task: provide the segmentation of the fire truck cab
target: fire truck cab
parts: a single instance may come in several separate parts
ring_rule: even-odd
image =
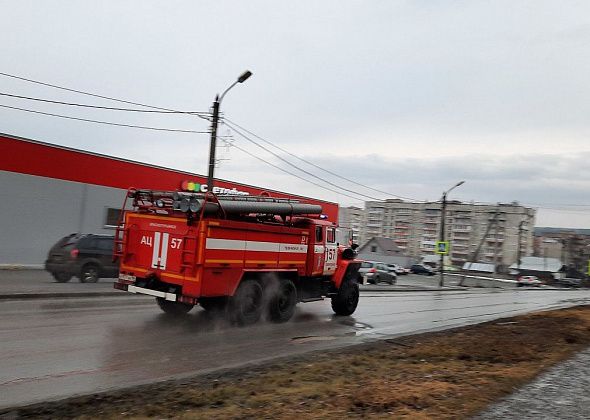
[[[176,315],[186,313],[197,304],[209,311],[224,311],[232,322],[242,325],[254,323],[264,316],[273,322],[284,322],[290,319],[298,302],[309,302],[330,297],[334,313],[341,315],[350,315],[356,310],[359,297],[357,274],[360,263],[347,244],[338,244],[335,224],[322,218],[321,206],[268,197],[243,197],[130,189],[126,197],[133,199],[133,209],[124,211],[116,232],[114,257],[120,259],[120,275],[114,287],[132,293],[153,295],[163,312]]]

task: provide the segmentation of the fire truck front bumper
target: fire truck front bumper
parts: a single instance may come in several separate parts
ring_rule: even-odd
[[[130,284],[126,284],[121,282],[115,282],[113,286],[116,289],[126,291],[130,293],[139,294],[149,295],[151,296],[163,298],[168,301],[177,301],[177,296],[172,293],[168,293],[164,292],[135,286]]]

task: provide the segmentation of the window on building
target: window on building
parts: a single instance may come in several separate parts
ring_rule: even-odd
[[[121,215],[121,209],[115,208],[107,208],[105,220],[105,227],[116,227],[119,221],[120,213]]]
[[[371,247],[371,252],[377,252],[377,246],[373,245]]]

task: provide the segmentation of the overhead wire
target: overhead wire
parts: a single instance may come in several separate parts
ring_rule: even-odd
[[[130,101],[102,95],[100,95],[84,91],[69,88],[49,83],[39,81],[3,72],[0,72],[0,75],[3,76],[33,83],[62,90],[99,98],[127,104],[165,111],[172,111],[179,112],[178,110],[150,105],[138,102]],[[209,118],[202,115],[196,114],[192,114],[204,119],[209,120]]]
[[[0,107],[32,113],[56,117],[73,120],[88,122],[107,125],[141,129],[159,131],[174,132],[189,133],[204,134],[208,134],[208,131],[201,131],[165,128],[144,126],[127,124],[110,122],[106,121],[89,119],[57,114],[33,110],[17,107],[0,104]]]
[[[149,110],[130,108],[111,107],[77,103],[58,101],[41,98],[25,96],[0,92],[0,96],[4,96],[9,97],[34,101],[61,105],[81,107],[87,108],[108,110],[133,112],[144,113],[178,114],[201,115],[210,115],[209,113],[203,112],[194,112],[157,110]]]
[[[226,125],[243,138],[269,153],[290,166],[308,175],[341,190],[354,194],[358,197],[359,196],[371,199],[371,200],[382,201],[381,199],[374,197],[352,190],[348,189],[316,175],[299,167],[291,162],[282,157],[276,153],[257,142],[253,140],[244,134],[230,123],[224,122]]]
[[[299,179],[312,184],[316,186],[335,193],[346,196],[353,199],[357,200],[359,198],[354,196],[343,193],[315,182],[304,178],[298,175],[268,161],[254,154],[239,146],[233,143],[229,147],[233,147],[254,158],[285,173],[286,173]]]
[[[420,200],[413,198],[398,195],[366,185],[337,173],[324,168],[291,152],[258,135],[238,124],[224,117],[225,122],[232,124],[256,138],[299,160],[322,171],[354,184],[373,191],[397,198],[418,202],[422,202],[425,200]]]

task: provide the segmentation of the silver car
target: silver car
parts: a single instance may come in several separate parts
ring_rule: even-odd
[[[380,282],[384,282],[388,283],[392,285],[396,284],[397,280],[397,276],[395,272],[389,268],[386,264],[378,262],[366,261],[361,264],[359,271],[359,283],[365,283],[365,282],[377,285]]]

